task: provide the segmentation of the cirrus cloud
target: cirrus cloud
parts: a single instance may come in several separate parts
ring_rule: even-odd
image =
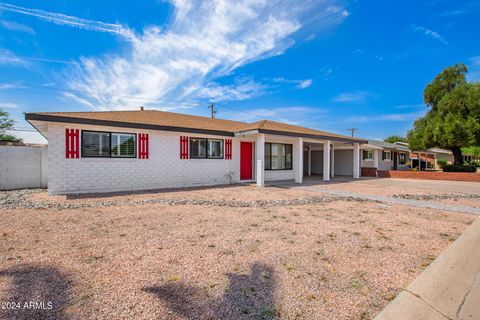
[[[102,109],[127,109],[138,105],[140,96],[149,107],[166,107],[183,104],[195,105],[195,101],[203,99],[235,100],[248,99],[263,93],[265,85],[251,80],[242,80],[226,85],[218,85],[218,79],[227,76],[231,76],[236,69],[249,63],[281,54],[294,43],[293,36],[314,11],[320,29],[335,26],[343,21],[348,15],[346,10],[334,0],[326,0],[321,2],[310,0],[299,3],[293,0],[253,1],[218,0],[195,2],[180,0],[173,0],[174,10],[171,22],[161,30],[158,26],[149,26],[140,34],[133,35],[126,43],[126,49],[123,54],[108,54],[102,57],[82,58],[79,65],[70,69],[67,75],[67,83],[72,92],[80,92],[79,97]],[[307,88],[312,84],[311,79],[304,79],[295,84],[299,88]]]

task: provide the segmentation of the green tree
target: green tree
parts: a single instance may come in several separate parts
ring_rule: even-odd
[[[470,146],[472,147],[468,147],[462,148],[462,153],[465,154],[471,155],[476,157],[480,157],[480,146]]]
[[[470,83],[466,81],[465,75],[468,71],[465,65],[461,64],[447,68],[434,79],[424,90],[424,101],[430,109],[425,116],[417,119],[414,124],[413,129],[408,132],[408,137],[409,147],[413,150],[421,150],[434,147],[438,147],[451,150],[454,156],[454,160],[455,164],[463,164],[461,147],[480,145],[480,83]]]
[[[392,143],[399,142],[408,142],[407,138],[406,138],[402,136],[397,135],[393,135],[384,139],[384,142]]]
[[[3,111],[4,110],[0,109],[0,140],[5,140],[9,141],[14,140],[18,140],[17,138],[13,136],[6,133],[6,130],[8,130],[12,129],[14,124],[14,120],[10,118],[8,113]]]

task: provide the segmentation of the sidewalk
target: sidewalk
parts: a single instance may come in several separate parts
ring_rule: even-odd
[[[376,320],[390,320],[437,319],[441,320],[450,319],[480,319],[480,219],[477,219],[472,225],[433,262],[430,266],[375,317]]]

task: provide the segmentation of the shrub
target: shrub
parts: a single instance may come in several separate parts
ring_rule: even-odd
[[[451,164],[453,165],[446,165],[443,167],[443,171],[446,172],[476,172],[476,166],[470,165],[455,165]]]
[[[446,164],[447,166],[447,160],[442,159],[438,159],[440,160],[437,160],[437,162],[440,168],[443,168]]]

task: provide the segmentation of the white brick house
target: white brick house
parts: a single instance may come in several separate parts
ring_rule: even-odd
[[[50,194],[56,194],[125,191],[217,185],[235,183],[243,181],[256,181],[257,186],[263,186],[265,181],[282,180],[294,180],[301,184],[304,175],[321,174],[327,182],[336,172],[350,175],[357,179],[360,175],[360,144],[367,141],[312,129],[265,120],[253,123],[247,123],[149,110],[135,111],[35,113],[26,113],[26,120],[48,139],[48,189]],[[334,152],[346,147],[350,152]],[[320,166],[319,171],[311,170]]]

